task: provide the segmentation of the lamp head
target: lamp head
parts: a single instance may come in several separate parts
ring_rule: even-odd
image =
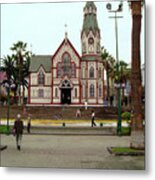
[[[112,6],[109,2],[106,6],[107,9],[110,10],[111,10]]]
[[[121,2],[118,7],[118,11],[122,11],[123,5],[123,3]]]

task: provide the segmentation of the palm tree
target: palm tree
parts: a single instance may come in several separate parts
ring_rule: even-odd
[[[132,19],[132,78],[131,82],[132,98],[133,115],[131,125],[131,141],[130,146],[134,148],[144,148],[143,126],[143,122],[142,105],[141,96],[142,98],[142,91],[141,74],[141,70],[140,51],[140,44],[141,24],[141,19],[142,15],[141,14],[142,0],[137,1],[135,0],[133,1],[131,1]]]
[[[102,47],[102,52],[101,56],[104,64],[104,66],[106,70],[106,75],[107,87],[106,91],[107,89],[107,96],[108,104],[109,106],[110,92],[110,84],[109,86],[110,82],[109,84],[110,80],[110,74],[111,74],[113,70],[113,66],[115,61],[113,57],[112,59],[112,55],[111,57],[108,52],[107,52],[105,48],[104,51]]]
[[[14,63],[13,58],[11,56],[7,55],[7,56],[3,58],[3,62],[4,66],[3,69],[6,73],[7,77],[8,78],[1,83],[5,84],[5,86],[7,90],[7,108],[8,106],[7,111],[7,128],[9,131],[9,123],[10,107],[10,96],[11,84],[13,83],[13,79]]]
[[[21,100],[21,85],[23,88],[23,92],[25,89],[26,82],[25,78],[29,75],[29,71],[30,61],[32,53],[28,51],[26,51],[27,45],[28,44],[21,41],[20,41],[16,43],[11,47],[11,50],[16,53],[13,54],[13,57],[16,63],[15,64],[16,69],[14,73],[14,74],[16,81],[18,93],[18,105],[20,105],[23,101],[24,95],[24,91],[23,93],[23,97]]]
[[[22,100],[24,103],[25,95],[25,88],[28,88],[28,83],[26,79],[28,76],[30,72],[29,73],[30,61],[31,58],[28,51],[25,55],[28,57],[26,57],[27,61],[24,61],[23,65],[22,74],[21,81],[23,82],[21,84],[23,88],[23,95],[22,96],[23,100]]]
[[[126,78],[127,73],[126,75],[127,69],[128,64],[125,62],[121,60],[119,63],[120,69],[120,81],[122,92],[122,97],[121,98],[122,104],[123,106],[124,96],[124,90],[127,80],[127,76]]]

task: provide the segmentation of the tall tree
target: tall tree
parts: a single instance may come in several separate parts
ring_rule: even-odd
[[[21,41],[16,42],[18,43],[13,44],[13,46],[11,48],[12,51],[14,52],[13,57],[15,61],[15,65],[16,69],[14,72],[14,75],[16,80],[16,84],[19,84],[17,85],[18,97],[18,103],[19,105],[24,102],[23,101],[24,96],[21,100],[21,87],[23,87],[23,91],[24,91],[26,83],[26,79],[24,79],[28,76],[29,72],[30,61],[32,53],[31,52],[26,50],[27,46],[27,44]]]
[[[23,88],[22,101],[23,102],[24,102],[25,96],[25,88],[28,88],[28,83],[26,79],[28,76],[30,72],[29,73],[30,62],[31,56],[30,52],[27,52],[25,53],[26,61],[23,62],[23,65],[21,79],[21,84]]]
[[[123,104],[124,98],[124,91],[127,80],[127,74],[128,76],[127,72],[127,68],[128,64],[124,61],[121,60],[119,63],[120,69],[120,80],[122,93],[121,100]]]
[[[143,120],[142,107],[142,103],[141,99],[142,95],[142,91],[141,72],[141,67],[140,48],[140,44],[141,24],[141,20],[142,16],[141,12],[142,4],[142,0],[133,0],[132,2],[131,0],[132,19],[132,72],[131,85],[132,99],[133,115],[131,125],[132,132],[131,133],[131,141],[130,146],[134,148],[144,148]]]
[[[3,62],[4,66],[3,69],[6,73],[7,79],[2,82],[4,85],[5,83],[5,86],[7,90],[7,108],[8,106],[7,111],[7,130],[9,127],[9,123],[10,107],[10,94],[11,86],[13,83],[13,76],[14,66],[14,62],[12,56],[8,56],[10,55],[7,56],[3,58]]]
[[[104,63],[104,66],[106,70],[106,78],[107,84],[106,82],[107,86],[107,89],[106,87],[107,93],[106,92],[107,95],[108,104],[109,106],[110,92],[110,75],[113,69],[114,63],[115,61],[113,57],[112,59],[112,55],[111,57],[108,52],[104,49],[102,47],[102,52],[101,56]]]

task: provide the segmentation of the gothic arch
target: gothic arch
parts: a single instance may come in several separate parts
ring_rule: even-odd
[[[92,65],[89,70],[89,78],[94,78],[94,67]]]
[[[89,89],[90,95],[90,97],[95,97],[95,89],[94,84],[91,84]]]

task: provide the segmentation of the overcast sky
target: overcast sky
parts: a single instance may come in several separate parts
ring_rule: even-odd
[[[83,8],[87,2],[74,2],[70,3],[46,3],[8,4],[1,4],[1,57],[11,53],[10,48],[13,44],[20,40],[28,43],[28,50],[32,50],[34,54],[38,55],[50,55],[54,54],[57,49],[64,38],[66,29],[68,33],[68,37],[73,45],[81,56],[81,45],[80,36],[82,28],[83,20]],[[114,57],[116,57],[115,38],[115,28],[114,19],[108,18],[114,14],[108,12],[106,8],[107,1],[103,2],[98,2],[94,2],[97,7],[97,16],[99,27],[101,31],[101,46],[104,46],[110,54]],[[131,34],[132,26],[131,11],[127,2],[123,2],[123,12],[118,14],[119,16],[123,16],[123,18],[118,19],[118,23],[119,55],[119,59],[130,63],[131,57]],[[141,50],[142,64],[144,61],[144,11],[143,13],[142,24],[141,46]],[[116,9],[119,3],[117,0],[117,2],[111,1],[112,9]],[[65,28],[65,24],[67,24],[67,28]]]

